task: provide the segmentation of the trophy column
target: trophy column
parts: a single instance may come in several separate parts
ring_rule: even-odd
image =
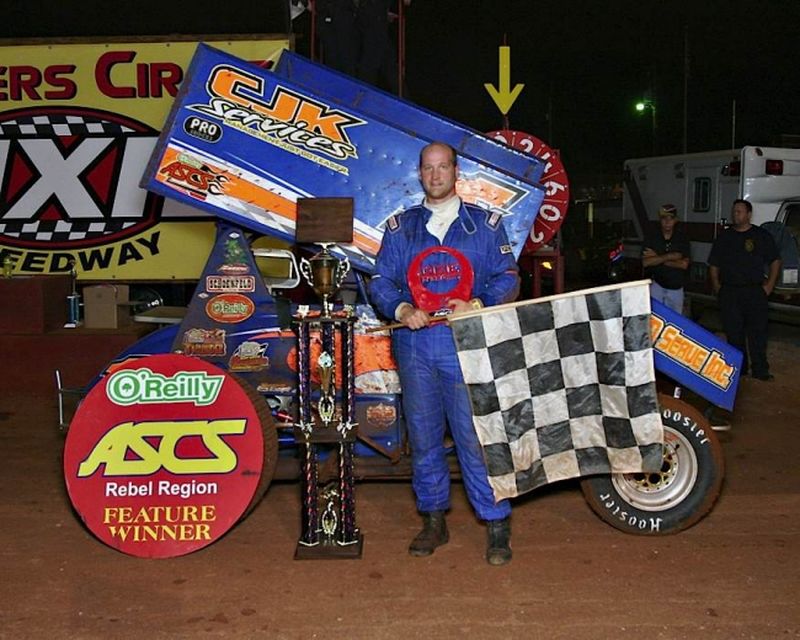
[[[332,558],[360,558],[364,539],[356,524],[353,466],[353,452],[356,435],[354,385],[354,315],[344,310],[331,316],[298,316],[293,320],[298,337],[299,400],[300,418],[295,430],[295,440],[304,448],[302,532],[295,553],[295,559]],[[321,489],[319,485],[318,467],[321,450],[338,457],[338,478]],[[317,357],[312,356],[310,346],[311,332],[320,334],[321,349]],[[311,374],[315,369],[318,374],[320,389],[312,391]],[[341,374],[337,383],[336,367],[341,367]]]
[[[349,310],[333,311],[333,299],[350,269],[349,260],[336,258],[328,248],[336,242],[353,243],[352,198],[302,198],[297,201],[296,242],[316,243],[323,248],[310,259],[302,258],[300,271],[322,301],[322,311],[313,313],[306,308],[295,316],[293,324],[298,336],[299,420],[295,429],[295,438],[304,451],[302,532],[294,558],[360,558],[364,539],[356,524],[353,467],[353,453],[356,436],[354,369],[354,314]],[[320,487],[319,460],[323,453],[338,462],[336,479]],[[319,337],[320,353],[312,353],[312,334]]]

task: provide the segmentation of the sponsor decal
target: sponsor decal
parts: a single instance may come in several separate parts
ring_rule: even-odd
[[[212,328],[213,329],[191,328],[184,333],[182,344],[182,352],[188,356],[203,356],[207,357],[222,356],[226,355],[226,333],[224,329]]]
[[[235,276],[223,276],[211,275],[206,277],[206,291],[211,293],[255,292],[255,277],[251,275]]]
[[[241,516],[253,496],[260,477],[263,461],[263,439],[260,421],[244,390],[221,369],[196,358],[170,354],[144,357],[126,365],[98,383],[80,405],[67,436],[64,452],[64,471],[68,494],[81,519],[97,538],[121,552],[142,557],[170,557],[186,554],[209,545],[225,533]]]
[[[430,314],[447,308],[447,301],[454,298],[465,300],[470,300],[474,277],[473,269],[467,258],[462,253],[451,247],[433,246],[419,253],[412,261],[408,269],[407,276],[409,287],[416,306]]]
[[[184,122],[184,131],[188,134],[204,141],[213,143],[219,141],[222,136],[222,128],[217,124],[198,117],[189,117]]]
[[[204,201],[209,195],[215,196],[224,195],[224,184],[230,179],[222,172],[216,172],[193,158],[181,153],[176,160],[159,169],[159,174],[165,177],[165,182],[190,196]]]
[[[250,271],[244,249],[238,239],[238,234],[232,234],[231,238],[225,241],[224,248],[224,264],[217,269],[222,273],[229,275],[247,274]]]
[[[128,369],[115,372],[108,379],[106,390],[109,399],[114,403],[121,406],[128,406],[134,404],[146,404],[180,402],[190,402],[198,406],[206,406],[216,401],[224,379],[222,376],[209,376],[204,372],[179,372],[170,378],[146,368],[132,370]]]
[[[366,413],[367,421],[370,425],[383,429],[387,428],[396,421],[397,417],[396,407],[388,404],[381,403],[367,407]]]
[[[205,308],[207,316],[216,322],[225,323],[237,323],[245,320],[252,316],[255,310],[255,306],[252,300],[248,297],[239,293],[224,293],[215,296],[208,301]]]
[[[236,468],[236,454],[220,436],[227,435],[241,435],[246,427],[246,420],[194,420],[190,421],[129,421],[114,426],[100,439],[85,460],[79,465],[77,477],[89,477],[103,467],[103,476],[148,476],[163,469],[177,475],[187,475],[197,473],[229,473]],[[199,437],[211,455],[194,458],[178,458],[175,451],[182,438]],[[136,453],[136,459],[129,459],[125,457],[129,449]],[[159,447],[153,447],[147,439],[159,439]],[[148,495],[152,495],[153,483],[148,484]]]
[[[735,367],[730,363],[726,361],[724,354],[712,348],[708,348],[684,333],[680,327],[666,321],[655,314],[650,315],[650,328],[654,349],[669,358],[676,363],[700,376],[705,380],[721,390],[726,390],[730,387]]]
[[[220,64],[212,70],[205,85],[209,99],[206,104],[192,104],[188,108],[268,143],[341,173],[348,174],[349,170],[340,162],[358,158],[356,147],[351,142],[347,132],[350,127],[366,124],[362,119],[278,84],[268,89],[264,79],[245,70],[228,64]]]
[[[245,341],[238,345],[231,357],[229,361],[229,369],[233,371],[256,371],[266,369],[269,365],[269,359],[265,354],[268,345],[252,341]]]
[[[456,183],[456,189],[459,196],[466,202],[484,207],[493,210],[508,211],[526,196],[527,192],[512,184],[504,182],[496,176],[482,171],[462,176]],[[494,212],[489,222],[494,221],[495,227],[501,216]]]

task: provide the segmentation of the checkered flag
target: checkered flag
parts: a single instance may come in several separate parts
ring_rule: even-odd
[[[512,497],[554,481],[583,475],[656,471],[661,469],[663,434],[655,383],[655,373],[649,329],[650,311],[648,280],[504,305],[450,319],[461,367],[472,403],[474,424],[487,464],[489,480],[497,500]]]

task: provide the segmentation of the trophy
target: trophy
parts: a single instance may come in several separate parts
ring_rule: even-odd
[[[335,558],[359,558],[364,538],[356,523],[353,457],[357,426],[355,422],[355,315],[350,312],[332,314],[333,299],[351,268],[347,257],[341,260],[331,254],[330,247],[337,242],[353,243],[352,198],[309,198],[298,200],[296,238],[298,243],[315,243],[323,247],[313,258],[301,260],[300,271],[322,301],[322,313],[318,315],[299,309],[292,322],[298,337],[298,421],[295,425],[295,440],[304,446],[302,510],[302,531],[295,553],[296,559]],[[339,461],[335,487],[321,490],[319,483],[320,450],[330,452]],[[311,354],[311,334],[319,335],[321,350],[315,358]],[[312,389],[312,371],[319,380],[318,390]]]
[[[320,243],[323,249],[310,259],[301,258],[300,270],[308,283],[322,300],[322,315],[330,318],[332,306],[331,299],[343,283],[350,268],[349,260],[346,255],[344,260],[340,260],[330,253],[329,246],[334,243]]]
[[[299,198],[297,204],[296,237],[297,243],[315,243],[321,246],[322,250],[310,259],[302,258],[300,268],[301,272],[309,284],[322,300],[322,317],[331,317],[332,299],[344,281],[350,269],[349,258],[340,260],[330,252],[330,247],[338,242],[351,243],[353,238],[353,198]]]

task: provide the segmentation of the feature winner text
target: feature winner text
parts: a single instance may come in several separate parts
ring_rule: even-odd
[[[124,541],[137,542],[211,540],[211,525],[217,518],[214,505],[191,505],[169,506],[154,505],[135,508],[128,506],[106,506],[103,510],[103,524],[107,527],[112,537]]]
[[[4,264],[7,258],[15,272],[38,273],[69,273],[74,262],[77,271],[86,272],[123,266],[131,262],[137,262],[159,254],[159,232],[156,231],[148,235],[99,247],[70,251],[34,251],[14,248],[0,245],[0,264]]]

